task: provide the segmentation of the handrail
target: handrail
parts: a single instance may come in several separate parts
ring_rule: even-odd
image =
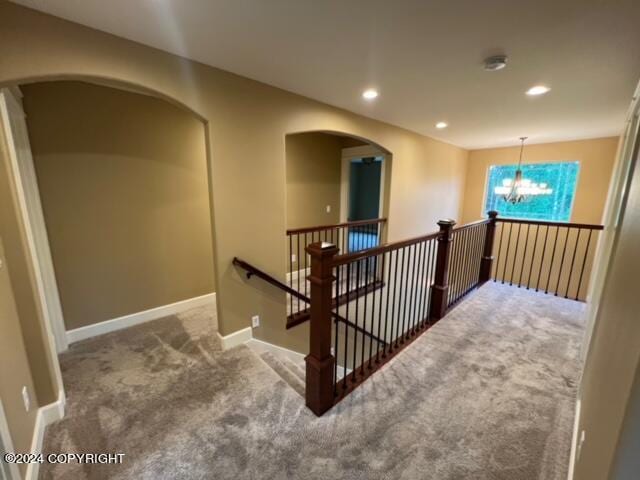
[[[551,226],[573,228],[577,228],[595,230],[604,230],[604,225],[590,224],[578,223],[562,222],[546,221],[523,219],[498,217],[495,219],[499,222],[504,222],[520,224],[529,224],[545,226]]]
[[[380,246],[357,252],[339,255],[334,256],[334,266],[345,265],[360,260],[374,256],[380,255],[389,251],[394,250],[436,238],[439,234],[439,232],[434,232],[432,233],[395,242],[390,242]],[[452,229],[454,231],[459,231],[478,225],[487,223],[491,220],[483,219],[466,224]]]
[[[462,230],[463,230],[479,225],[484,224],[488,224],[490,221],[490,219],[482,219],[480,220],[475,221],[456,227],[452,228],[452,231],[455,232]]]
[[[234,257],[232,264],[243,269],[247,272],[247,279],[254,275],[262,279],[272,285],[283,290],[288,293],[310,304],[310,298],[295,290],[254,266],[236,257]],[[334,312],[332,312],[332,316],[341,322],[355,329],[359,332],[369,337],[386,345],[385,342],[366,330]]]
[[[236,257],[233,258],[232,264],[246,270],[248,279],[251,275],[255,275],[270,284],[285,291],[290,294],[299,298],[307,303],[310,303],[310,299],[306,296],[290,287],[254,266]]]
[[[357,252],[340,255],[335,255],[333,265],[338,266],[345,265],[360,260],[385,253],[389,251],[394,250],[432,239],[437,238],[439,232],[434,232],[426,235],[389,243],[379,246]]]
[[[334,229],[344,227],[351,227],[355,226],[376,224],[381,223],[385,223],[387,220],[387,218],[378,218],[376,219],[362,220],[356,221],[352,221],[335,224],[314,226],[292,229],[287,229],[286,234],[288,235],[300,233],[306,233]]]

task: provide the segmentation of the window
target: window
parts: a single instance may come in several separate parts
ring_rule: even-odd
[[[506,203],[501,194],[495,194],[495,187],[502,185],[504,179],[514,179],[517,165],[505,165],[493,166],[489,167],[487,191],[485,202],[485,212],[492,210],[498,211],[502,217],[566,222],[570,220],[577,182],[579,167],[579,162],[554,162],[522,165],[521,169],[523,178],[539,184],[544,183],[552,190],[551,194],[530,196],[527,200],[517,204]]]

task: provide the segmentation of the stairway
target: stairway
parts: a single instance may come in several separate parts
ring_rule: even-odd
[[[264,351],[258,354],[263,361],[270,367],[292,388],[304,398],[305,393],[305,371],[303,366],[297,364],[285,355],[278,355],[268,351]]]

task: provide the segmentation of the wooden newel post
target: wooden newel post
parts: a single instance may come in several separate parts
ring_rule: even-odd
[[[481,261],[479,277],[479,285],[482,285],[490,279],[491,275],[493,260],[493,249],[498,211],[488,211],[489,222],[487,225],[486,233]]]
[[[311,271],[308,278],[310,284],[310,354],[305,358],[306,364],[306,387],[305,391],[306,405],[319,417],[333,406],[333,377],[335,360],[331,353],[332,323],[331,319],[332,301],[332,284],[335,279],[333,275],[333,259],[339,250],[335,245],[325,242],[317,242],[309,245],[306,249],[311,258]]]
[[[448,275],[450,259],[451,231],[456,222],[450,219],[438,221],[440,230],[437,242],[436,268],[434,281],[431,292],[430,313],[429,318],[435,320],[439,320],[446,314],[448,294]]]

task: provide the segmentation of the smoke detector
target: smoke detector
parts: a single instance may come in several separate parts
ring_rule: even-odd
[[[484,64],[484,71],[497,71],[505,68],[507,63],[507,55],[495,55],[497,56],[492,56],[485,59]]]

